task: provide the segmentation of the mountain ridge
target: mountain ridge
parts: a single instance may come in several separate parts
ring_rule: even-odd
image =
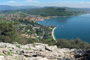
[[[42,7],[32,6],[14,6],[4,5],[0,5],[0,11],[5,10],[12,10],[25,9],[29,9],[36,8],[40,8]]]
[[[0,10],[13,10],[17,9],[15,10],[20,9],[27,9],[40,8],[46,8],[50,7],[55,8],[66,8],[66,9],[71,11],[73,9],[78,10],[76,9],[81,10],[90,10],[90,8],[76,8],[68,7],[64,7],[52,6],[46,6],[42,7],[34,6],[16,6],[4,5],[0,5]]]

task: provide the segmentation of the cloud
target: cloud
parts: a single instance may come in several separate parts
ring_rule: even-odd
[[[86,2],[89,3],[90,3],[90,2]]]
[[[26,2],[38,2],[40,1],[34,0],[26,0]]]
[[[86,2],[82,1],[79,3],[87,3],[85,4],[89,3],[90,3],[90,2]]]
[[[84,3],[84,1],[79,2],[82,3]]]
[[[15,3],[17,1],[9,1],[9,3]]]

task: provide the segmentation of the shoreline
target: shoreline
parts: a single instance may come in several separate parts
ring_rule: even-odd
[[[68,16],[51,16],[43,17],[43,19],[36,20],[36,23],[38,21],[42,21],[54,18],[61,17],[69,17],[81,15],[86,14],[88,13],[81,13],[79,14]]]
[[[56,42],[56,38],[54,34],[56,27],[54,27],[52,31],[52,37]]]

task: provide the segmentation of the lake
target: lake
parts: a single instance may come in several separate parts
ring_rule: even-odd
[[[64,38],[67,39],[71,39],[80,38],[82,40],[90,43],[90,14],[85,14],[77,16],[65,17],[59,17],[46,20],[42,21],[40,21],[36,22],[42,25],[49,26],[56,26],[57,27],[55,31],[55,35],[56,39],[60,39]]]

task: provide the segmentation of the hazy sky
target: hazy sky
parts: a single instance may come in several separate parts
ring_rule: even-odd
[[[62,7],[60,6],[71,7],[76,7],[80,8],[78,7],[83,8],[90,8],[90,0],[0,0],[0,5],[8,5],[21,6],[58,6]]]

